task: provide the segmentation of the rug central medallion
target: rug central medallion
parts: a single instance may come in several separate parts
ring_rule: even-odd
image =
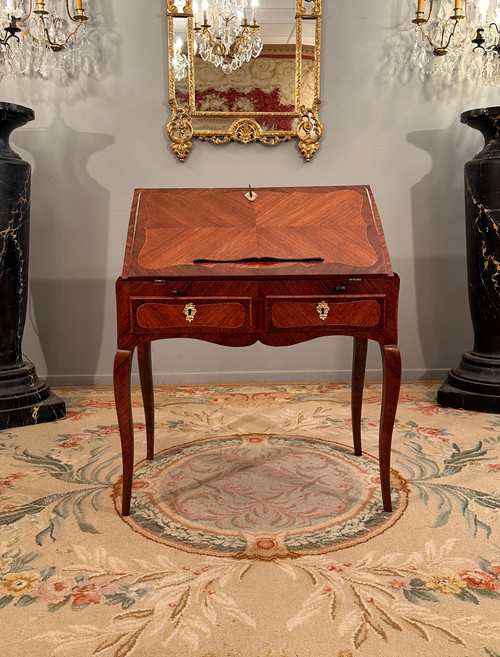
[[[407,504],[407,484],[395,471],[391,473],[393,513],[384,513],[381,496],[378,461],[371,456],[355,456],[351,449],[339,444],[303,437],[276,435],[252,434],[207,439],[168,449],[158,454],[153,461],[142,461],[135,467],[131,515],[124,519],[132,528],[147,537],[170,546],[198,553],[245,558],[271,559],[324,553],[351,546],[370,539],[394,524],[402,514]],[[117,509],[120,502],[119,490],[115,490]]]

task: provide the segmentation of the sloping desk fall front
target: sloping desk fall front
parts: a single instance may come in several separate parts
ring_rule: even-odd
[[[118,348],[114,363],[114,388],[122,448],[123,470],[122,515],[129,515],[134,461],[134,441],[130,391],[132,354],[137,346],[140,379],[145,410],[148,460],[154,457],[154,407],[150,342],[166,338],[193,338],[231,346],[251,345],[257,341],[274,346],[290,345],[327,335],[349,335],[354,337],[352,388],[352,423],[355,454],[361,454],[361,408],[368,338],[380,342],[383,364],[383,383],[379,446],[380,473],[384,510],[391,511],[390,480],[391,440],[401,378],[401,361],[397,343],[398,277],[392,270],[378,213],[370,189],[365,186],[344,187],[266,188],[248,192],[244,189],[137,189],[134,195],[123,272],[117,282]]]

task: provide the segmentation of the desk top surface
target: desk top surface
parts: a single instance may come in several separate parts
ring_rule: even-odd
[[[370,188],[366,186],[345,186],[339,187],[256,188],[249,193],[248,189],[235,188],[215,189],[135,189],[122,277],[144,279],[167,277],[224,278],[298,277],[303,278],[345,275],[393,276],[392,270],[380,219]]]

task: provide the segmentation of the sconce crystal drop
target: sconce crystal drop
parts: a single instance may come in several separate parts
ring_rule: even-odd
[[[500,86],[500,0],[415,0],[416,14],[412,22],[415,26],[415,38],[411,61],[423,76],[438,74],[449,83],[453,83],[468,80],[484,85]]]
[[[87,72],[91,66],[92,58],[97,59],[93,46],[92,31],[87,29],[88,16],[83,4],[85,0],[0,0],[0,77],[15,77],[23,75],[46,78],[63,76],[73,78],[81,72]]]

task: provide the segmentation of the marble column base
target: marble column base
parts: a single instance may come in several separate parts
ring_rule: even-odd
[[[30,425],[56,420],[65,416],[65,403],[51,391],[47,383],[37,377],[35,367],[30,363],[23,363],[20,367],[6,370],[0,370],[0,430]]]
[[[439,389],[437,395],[437,401],[442,406],[489,413],[500,413],[500,359],[489,357],[485,357],[473,352],[465,352],[457,368],[449,371],[447,379]]]

